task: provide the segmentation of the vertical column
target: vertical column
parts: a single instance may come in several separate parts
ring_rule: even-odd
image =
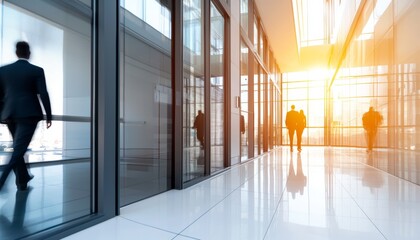
[[[183,129],[183,64],[183,1],[172,0],[173,7],[172,26],[172,50],[173,90],[174,88],[173,97],[173,107],[174,105],[173,114],[174,124],[172,145],[173,143],[173,184],[175,189],[182,189],[183,185]]]
[[[205,88],[204,92],[205,114],[205,158],[205,172],[204,170],[205,175],[209,175],[211,171],[210,169],[211,151],[211,136],[210,123],[212,114],[210,105],[211,101],[210,98],[211,94],[210,75],[210,22],[210,1],[206,0],[203,4],[204,4],[204,10],[203,14],[204,20],[204,76],[204,84]]]
[[[118,62],[119,64],[118,43],[119,1],[97,1],[96,30],[96,37],[95,41],[96,45],[94,55],[96,59],[96,81],[94,97],[95,104],[94,111],[94,144],[96,147],[94,154],[96,164],[93,169],[96,173],[94,180],[96,184],[97,200],[96,210],[100,213],[108,217],[112,217],[119,213],[118,194],[118,151],[119,147],[118,140],[118,85],[119,73]]]

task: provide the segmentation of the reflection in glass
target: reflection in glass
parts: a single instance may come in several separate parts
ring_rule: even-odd
[[[199,110],[205,114],[204,103],[205,94],[204,89],[204,43],[203,36],[204,32],[203,21],[203,0],[193,1],[183,0],[183,21],[184,67],[183,90],[183,174],[184,172],[183,181],[186,182],[205,175],[205,149],[201,147],[197,137],[197,129],[193,127],[195,118]],[[206,125],[206,120],[203,124]]]
[[[266,75],[265,71],[261,68],[260,67],[260,72],[259,85],[258,83],[259,88],[258,92],[259,96],[259,145],[260,154],[264,152],[265,130],[266,125],[265,124],[264,120],[265,108],[265,101],[264,96],[266,92],[266,84],[267,80],[266,79]]]
[[[211,74],[210,83],[211,89],[210,93],[211,121],[211,172],[213,172],[224,168],[224,101],[224,90],[225,92],[224,83],[224,18],[213,4],[211,2],[210,43],[210,48],[211,68],[210,76]]]
[[[240,16],[241,26],[242,28],[248,36],[249,29],[248,31],[248,22],[249,10],[248,8],[249,0],[240,0],[240,11],[241,15]]]
[[[260,132],[263,132],[260,128],[260,117],[259,117],[261,113],[260,110],[260,91],[259,70],[260,68],[257,60],[255,58],[254,60],[254,79],[253,77],[254,85],[254,112],[253,116],[254,120],[254,155],[258,155],[261,153],[260,150],[260,141],[262,141],[260,138]]]
[[[120,202],[122,206],[171,189],[171,173],[172,151],[171,147],[172,117],[171,49],[171,41],[166,35],[171,29],[160,28],[155,26],[163,27],[169,24],[171,10],[157,1],[149,1],[125,0],[122,4],[121,12],[120,47],[121,54],[120,71],[120,145]],[[157,9],[159,14],[155,17],[147,14]],[[139,13],[146,13],[145,17]]]
[[[240,95],[241,103],[240,105],[241,109],[240,123],[241,137],[241,161],[248,159],[248,147],[249,133],[248,129],[249,111],[248,104],[249,86],[248,78],[249,80],[248,69],[248,49],[245,44],[246,43],[241,42],[241,81],[241,97]]]
[[[138,0],[121,0],[120,5],[122,7],[131,13],[135,16],[143,21],[165,36],[167,38],[171,38],[171,13],[167,6],[163,5],[162,1]]]

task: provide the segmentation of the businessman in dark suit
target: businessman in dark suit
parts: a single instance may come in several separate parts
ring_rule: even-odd
[[[24,156],[30,143],[39,121],[43,119],[43,114],[38,95],[40,98],[46,114],[47,128],[51,127],[51,121],[52,117],[49,96],[47,91],[44,73],[43,69],[28,62],[30,55],[30,48],[28,42],[18,42],[16,45],[16,54],[19,60],[14,63],[4,66],[0,68],[0,107],[1,111],[0,118],[1,123],[6,123],[13,139],[13,152],[9,162],[4,168],[0,180],[0,191],[12,169],[16,176],[16,183],[18,190],[26,190],[28,182],[34,177],[29,173],[25,163]]]
[[[297,127],[297,123],[299,118],[299,114],[296,110],[295,112],[295,105],[291,105],[291,109],[288,113],[287,111],[285,123],[288,130],[289,135],[290,147],[290,151],[293,152],[293,141],[295,132]]]

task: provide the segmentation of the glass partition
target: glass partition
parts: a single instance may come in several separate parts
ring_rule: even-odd
[[[245,43],[241,41],[241,63],[240,67],[241,75],[240,88],[241,94],[240,96],[241,102],[240,106],[241,110],[240,122],[241,142],[241,160],[247,160],[249,155],[248,150],[249,137],[250,137],[248,129],[249,117],[250,119],[249,112],[249,76],[248,67],[249,69],[248,62],[249,52],[248,48]]]
[[[205,157],[206,157],[204,145],[206,121],[204,103],[205,94],[204,87],[204,35],[203,0],[193,1],[183,0],[183,9],[184,59],[183,100],[183,174],[183,181],[186,182],[205,175]]]
[[[254,79],[253,77],[254,85],[254,112],[253,116],[254,122],[254,155],[258,155],[261,153],[260,142],[262,140],[260,137],[262,132],[260,120],[260,116],[261,112],[260,105],[260,77],[259,71],[260,73],[260,67],[257,60],[255,58],[254,60]]]
[[[120,148],[120,202],[121,206],[164,192],[171,188],[172,156],[172,93],[171,70],[171,9],[158,1],[148,1],[126,0],[121,2],[120,55],[120,136],[119,140]]]
[[[2,66],[16,61],[15,48],[16,41],[27,41],[31,49],[31,56],[29,62],[44,69],[47,87],[51,100],[53,119],[51,128],[47,129],[44,121],[40,121],[25,158],[30,164],[30,171],[34,178],[29,184],[29,191],[16,191],[15,175],[11,173],[1,193],[0,210],[1,219],[0,228],[0,239],[21,239],[29,235],[93,213],[92,203],[91,146],[92,66],[91,62],[92,44],[92,10],[89,1],[52,2],[45,0],[38,1],[13,1],[13,4],[6,1],[0,2],[0,24],[2,28],[0,35],[0,62]],[[12,151],[12,139],[6,125],[0,125],[0,171],[4,164],[8,162]]]
[[[225,166],[224,148],[225,143],[224,139],[225,131],[225,124],[224,120],[225,116],[225,110],[224,106],[225,102],[224,71],[224,33],[225,29],[224,22],[224,18],[216,7],[211,2],[210,37],[210,74],[211,76],[210,81],[211,91],[210,89],[211,123],[211,172],[223,169]]]
[[[242,29],[244,30],[247,35],[248,35],[249,29],[249,23],[248,25],[249,17],[248,19],[249,13],[249,0],[240,0],[240,20]]]

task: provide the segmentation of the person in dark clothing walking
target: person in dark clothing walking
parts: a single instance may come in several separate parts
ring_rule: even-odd
[[[16,176],[16,183],[18,190],[26,190],[28,182],[34,177],[29,173],[25,163],[24,156],[31,141],[39,121],[43,119],[43,114],[40,102],[37,96],[39,96],[46,113],[47,127],[48,129],[51,125],[52,118],[50,101],[46,86],[45,77],[43,69],[28,62],[30,55],[30,48],[28,42],[18,42],[16,45],[16,54],[19,60],[14,63],[4,66],[0,68],[0,111],[1,109],[0,119],[1,123],[6,123],[13,139],[13,152],[9,162],[5,167],[0,178],[0,190],[2,189],[9,174],[13,170]]]
[[[297,143],[298,150],[299,152],[303,149],[301,149],[302,136],[303,132],[306,127],[306,117],[303,110],[300,110],[299,114],[299,118],[298,118],[296,127]]]
[[[374,143],[376,139],[377,130],[380,124],[381,126],[383,119],[383,118],[381,114],[379,112],[375,111],[373,107],[370,107],[368,112],[364,113],[362,118],[363,126],[366,132],[367,138],[367,152],[372,151]]]
[[[299,114],[298,112],[293,109],[295,109],[295,105],[291,105],[291,109],[286,115],[286,119],[285,123],[288,130],[289,135],[290,147],[290,151],[293,151],[293,142],[294,134],[296,130],[298,118],[299,118]]]
[[[195,118],[193,128],[195,128],[197,132],[197,139],[200,143],[200,147],[204,147],[205,131],[205,116],[200,109],[199,111],[198,109],[198,114]]]

